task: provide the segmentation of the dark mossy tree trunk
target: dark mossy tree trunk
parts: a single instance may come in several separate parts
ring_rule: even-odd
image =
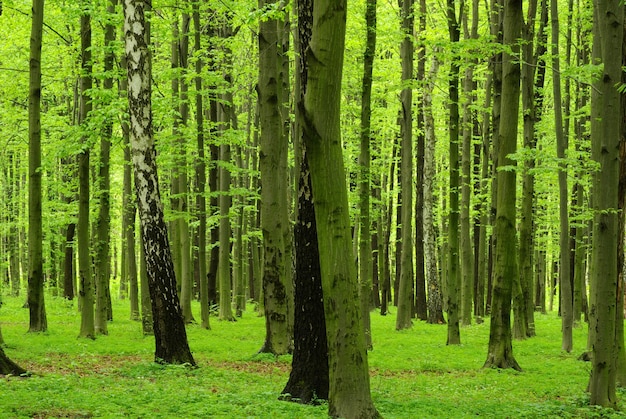
[[[590,270],[592,286],[590,313],[595,314],[591,316],[590,329],[596,330],[592,340],[592,370],[589,385],[591,405],[615,407],[617,403],[616,392],[616,318],[623,322],[621,312],[618,317],[616,301],[618,286],[618,242],[624,238],[619,236],[618,208],[619,204],[620,139],[622,118],[620,102],[623,96],[618,90],[619,83],[622,79],[622,59],[624,12],[624,5],[618,0],[595,0],[594,5],[594,55],[603,65],[602,75],[593,83],[591,132],[592,144],[592,159],[599,164],[599,171],[594,173],[592,206],[594,213]]]
[[[449,195],[450,203],[448,233],[448,274],[446,292],[447,290],[447,307],[448,327],[447,344],[461,344],[459,327],[460,307],[459,289],[460,285],[459,253],[459,121],[459,66],[458,57],[452,57],[449,73],[449,161]],[[455,0],[447,0],[447,17],[450,41],[458,44],[460,37],[460,30],[456,12],[457,5]]]
[[[284,101],[281,51],[279,51],[279,26],[283,23],[272,17],[262,20],[259,24],[259,81],[257,88],[259,103],[260,129],[260,143],[259,162],[261,177],[261,225],[264,245],[263,288],[266,332],[265,341],[260,351],[280,355],[288,353],[291,347],[291,338],[288,328],[287,308],[288,304],[287,281],[287,270],[291,270],[291,261],[287,259],[287,244],[284,239],[286,232],[290,227],[288,215],[288,166],[287,162],[288,148],[288,140],[284,132],[282,110]],[[276,7],[277,3],[273,1],[259,0],[259,9]]]
[[[347,5],[346,0],[315,0],[312,10],[302,12],[312,14],[313,22],[309,47],[306,51],[307,82],[303,100],[301,121],[304,141],[309,158],[312,192],[315,205],[315,212],[329,354],[329,416],[352,418],[374,418],[380,416],[373,404],[370,392],[368,360],[359,305],[356,271],[353,261],[352,242],[348,209],[347,187],[343,181],[346,177],[343,161],[340,126],[341,83],[345,40]]]
[[[359,257],[359,273],[361,314],[365,335],[367,348],[371,350],[372,346],[370,319],[370,309],[372,305],[372,291],[374,258],[372,252],[372,244],[370,208],[371,184],[371,98],[373,66],[376,43],[376,0],[368,0],[366,6],[366,45],[364,55],[364,69],[362,81],[361,106],[361,121],[359,167],[360,171],[359,184],[359,220],[360,224]]]
[[[44,0],[33,0],[32,9],[32,20],[30,46],[29,116],[29,145],[28,224],[28,251],[29,255],[28,282],[29,332],[45,332],[47,328],[47,320],[44,296],[43,251],[42,189],[41,150],[41,57],[44,5]]]
[[[318,399],[327,400],[329,393],[329,375],[328,352],[321,274],[315,214],[308,161],[303,135],[301,120],[307,81],[306,51],[310,41],[313,21],[312,10],[313,0],[298,0],[298,24],[296,46],[299,53],[296,65],[294,94],[297,102],[294,131],[295,135],[294,149],[298,171],[298,181],[296,215],[294,231],[295,256],[294,323],[294,347],[290,377],[282,393],[285,399],[302,403],[311,403]]]
[[[520,65],[517,57],[520,51],[521,30],[523,22],[522,0],[504,0],[503,41],[508,50],[503,53],[502,90],[498,154],[498,165],[496,169],[497,185],[496,222],[494,228],[496,244],[494,255],[493,294],[491,312],[490,334],[487,358],[484,367],[521,369],[513,355],[511,325],[511,308],[512,288],[518,274],[517,258],[516,215],[516,174],[514,170],[498,170],[504,166],[512,167],[516,164],[509,156],[516,152],[520,87]]]
[[[125,0],[124,4],[125,26],[125,46],[127,61],[129,110],[131,123],[130,134],[137,198],[149,289],[152,305],[153,327],[155,338],[155,362],[196,365],[188,345],[184,321],[176,289],[176,282],[160,196],[152,127],[151,86],[151,60],[148,43],[145,12],[150,6],[143,1]]]

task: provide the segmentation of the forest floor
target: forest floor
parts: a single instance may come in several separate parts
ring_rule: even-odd
[[[264,340],[264,320],[256,314],[251,306],[237,322],[221,322],[211,316],[211,331],[192,324],[188,328],[189,343],[199,367],[193,370],[183,366],[162,366],[153,362],[154,339],[142,336],[140,323],[129,319],[128,301],[114,301],[114,321],[109,324],[109,335],[92,340],[77,339],[81,320],[75,303],[53,297],[46,300],[49,332],[41,334],[28,334],[28,310],[22,308],[24,297],[6,297],[0,312],[0,322],[8,356],[33,373],[30,378],[0,377],[0,418],[326,418],[327,405],[305,406],[277,400],[289,376],[291,356],[256,355]],[[585,393],[591,365],[576,359],[586,348],[586,325],[574,329],[574,352],[561,352],[560,319],[554,314],[536,314],[536,338],[513,342],[514,354],[524,371],[484,369],[490,322],[463,327],[461,331],[462,346],[446,346],[447,326],[415,321],[412,330],[395,331],[395,307],[389,316],[371,313],[374,350],[369,353],[373,402],[385,418],[443,418],[488,417],[501,418],[626,417],[622,412],[588,406],[589,396]],[[199,306],[194,302],[194,312],[199,319]],[[624,400],[626,392],[620,391],[619,397]]]

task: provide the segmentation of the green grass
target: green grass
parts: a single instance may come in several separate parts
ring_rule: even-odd
[[[190,345],[200,368],[190,369],[180,366],[164,366],[153,363],[154,342],[152,337],[142,337],[140,323],[130,321],[127,301],[114,301],[114,320],[109,326],[109,335],[93,340],[77,339],[80,321],[76,306],[62,299],[49,297],[47,301],[49,332],[42,334],[27,334],[28,310],[21,308],[23,298],[5,298],[0,314],[3,335],[8,345],[6,352],[14,360],[34,373],[29,379],[7,377],[0,380],[0,418],[92,417],[113,418],[326,418],[327,405],[305,406],[276,400],[288,377],[291,357],[255,356],[264,339],[264,320],[249,310],[236,323],[220,322],[211,317],[212,330],[206,331],[194,325],[188,327]],[[589,407],[585,390],[591,366],[575,359],[585,348],[586,328],[577,328],[574,332],[575,350],[570,354],[560,351],[560,319],[554,315],[536,315],[537,338],[514,342],[514,353],[524,372],[502,371],[481,368],[486,357],[489,328],[488,323],[461,328],[461,346],[445,346],[446,326],[416,322],[410,331],[395,332],[395,317],[372,314],[374,349],[369,355],[372,397],[380,412],[387,418],[544,417],[610,417],[625,416],[621,412]]]

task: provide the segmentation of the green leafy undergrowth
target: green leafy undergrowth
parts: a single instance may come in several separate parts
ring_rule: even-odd
[[[326,417],[327,405],[305,406],[277,400],[289,375],[291,356],[275,356],[257,353],[264,340],[264,319],[249,309],[235,322],[221,322],[211,317],[211,330],[204,330],[195,324],[188,326],[189,341],[199,368],[160,365],[154,362],[154,339],[142,336],[140,323],[129,320],[128,301],[114,301],[114,321],[109,324],[109,335],[92,340],[77,338],[81,318],[74,303],[49,296],[47,302],[49,332],[41,334],[28,334],[28,310],[22,308],[23,299],[9,297],[0,311],[0,321],[9,356],[34,374],[29,378],[5,377],[0,380],[0,418],[315,418]],[[575,350],[570,354],[560,351],[560,320],[555,314],[536,315],[537,337],[514,343],[514,353],[524,372],[483,369],[489,332],[488,322],[461,328],[461,346],[445,346],[446,326],[415,321],[412,330],[396,332],[394,315],[382,316],[372,312],[373,349],[369,355],[372,397],[380,412],[387,418],[538,417],[619,417],[622,412],[589,407],[585,390],[591,366],[576,359],[586,346],[586,327],[574,330]],[[199,306],[193,306],[199,319]]]

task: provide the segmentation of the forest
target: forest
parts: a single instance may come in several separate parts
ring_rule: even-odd
[[[122,0],[0,0],[0,183],[0,341],[1,411],[9,417],[493,417],[608,417],[621,415],[626,384],[626,350],[624,346],[624,205],[626,201],[626,131],[624,5],[617,0],[400,0],[396,3],[371,0]]]

